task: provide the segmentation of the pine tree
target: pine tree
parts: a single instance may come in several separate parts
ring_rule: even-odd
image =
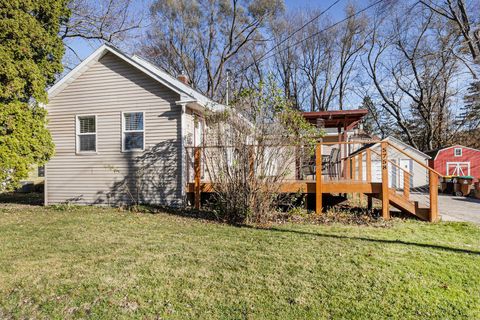
[[[480,125],[480,81],[475,81],[470,84],[466,94],[464,98],[465,104],[461,116],[465,122],[465,126],[466,126],[468,130],[472,130],[477,129]]]
[[[57,74],[62,71],[62,59],[64,52],[64,46],[58,34],[60,27],[68,18],[67,0],[0,0],[0,191],[10,190],[18,186],[19,181],[27,176],[33,164],[42,165],[53,155],[54,147],[51,137],[46,127],[46,112],[42,106],[47,103],[46,87],[53,83]]]
[[[388,136],[392,132],[391,125],[391,121],[387,113],[379,108],[373,101],[370,96],[366,95],[363,99],[362,104],[360,108],[368,110],[368,114],[363,118],[362,122],[365,132],[367,132],[378,136],[383,139]]]

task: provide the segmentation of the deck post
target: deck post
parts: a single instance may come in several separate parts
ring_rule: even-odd
[[[382,140],[381,145],[381,158],[382,180],[382,192],[381,196],[382,200],[382,215],[383,219],[388,220],[390,219],[389,202],[389,194],[388,171],[388,155],[387,151],[388,143]]]
[[[346,143],[344,143],[344,153],[343,157],[346,159],[345,164],[345,169],[344,167],[345,174],[345,178],[348,179],[350,178],[350,162],[348,148],[349,150],[349,145]],[[347,126],[346,122],[344,122],[343,135],[343,141],[346,142],[347,142],[348,137],[347,132]]]
[[[360,153],[358,156],[358,180],[363,183],[363,153]],[[363,193],[359,193],[359,200],[361,203],[364,197]]]
[[[353,156],[351,159],[351,174],[350,176],[352,180],[356,180],[356,165],[357,163],[356,156]]]
[[[347,162],[351,163],[350,167],[349,174],[351,180],[356,180],[356,155],[355,155],[347,160],[349,161]],[[357,193],[352,193],[352,199],[355,200],[357,199],[359,194]]]
[[[438,220],[438,175],[434,172],[430,170],[429,172],[429,176],[430,206],[429,222],[434,222]]]
[[[316,193],[315,191],[316,199],[316,214],[322,214],[322,205],[323,207],[322,200],[322,145],[321,143],[317,143],[316,148],[315,159],[316,163],[315,168],[316,166],[315,174],[316,172]]]
[[[338,172],[337,174],[339,180],[340,178],[340,177],[344,178],[344,170],[343,170],[345,163],[342,145],[341,144],[343,135],[342,135],[341,131],[341,127],[340,126],[337,128],[338,134],[338,142],[339,142],[338,146],[340,157],[340,163],[338,167]]]
[[[358,156],[358,180],[363,181],[363,153],[360,153]]]
[[[373,207],[373,197],[371,195],[367,195],[367,210],[371,211]]]
[[[194,150],[194,208],[197,210],[201,209],[200,208],[200,203],[201,191],[200,187],[201,181],[201,151],[200,147],[195,147]]]

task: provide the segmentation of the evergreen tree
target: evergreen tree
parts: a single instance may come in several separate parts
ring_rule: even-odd
[[[47,102],[46,87],[54,82],[55,76],[62,71],[62,59],[64,52],[64,47],[62,41],[58,35],[61,24],[66,22],[69,14],[67,7],[67,0],[0,0],[0,191],[10,190],[18,186],[19,180],[25,178],[34,164],[42,165],[53,155],[54,147],[51,137],[46,127],[46,112],[42,106]]]
[[[463,111],[461,115],[462,121],[465,121],[465,125],[468,130],[472,130],[477,129],[480,125],[480,81],[475,81],[470,84],[466,94],[464,98],[465,104]]]
[[[373,101],[370,96],[366,95],[363,99],[362,104],[360,107],[362,109],[367,109],[368,113],[362,120],[362,122],[365,132],[373,134],[378,136],[382,139],[386,137],[392,132],[391,125],[391,121],[387,113],[379,108]]]

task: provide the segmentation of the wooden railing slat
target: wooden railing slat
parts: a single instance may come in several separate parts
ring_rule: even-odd
[[[315,170],[316,176],[316,195],[315,193],[316,199],[316,214],[321,214],[323,205],[322,202],[322,145],[323,144],[319,143],[316,146],[316,151],[315,156],[316,166]]]
[[[429,179],[430,203],[430,207],[429,222],[433,222],[438,220],[438,176],[435,172],[431,171],[430,170]]]
[[[389,197],[388,174],[388,153],[387,149],[388,145],[387,142],[381,142],[381,159],[382,181],[382,217],[386,220],[390,219],[389,202]]]

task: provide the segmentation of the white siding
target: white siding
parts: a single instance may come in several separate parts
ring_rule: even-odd
[[[179,95],[149,77],[112,54],[108,53],[49,102],[48,106],[49,118],[49,126],[56,148],[56,154],[48,164],[46,170],[47,174],[46,199],[48,204],[69,202],[85,204],[120,204],[137,199],[141,202],[177,205],[181,203],[181,188],[180,135],[181,107],[174,103],[179,100]],[[121,152],[121,121],[122,111],[145,111],[145,152]],[[97,153],[93,155],[81,155],[75,153],[75,115],[95,114],[97,118]]]

